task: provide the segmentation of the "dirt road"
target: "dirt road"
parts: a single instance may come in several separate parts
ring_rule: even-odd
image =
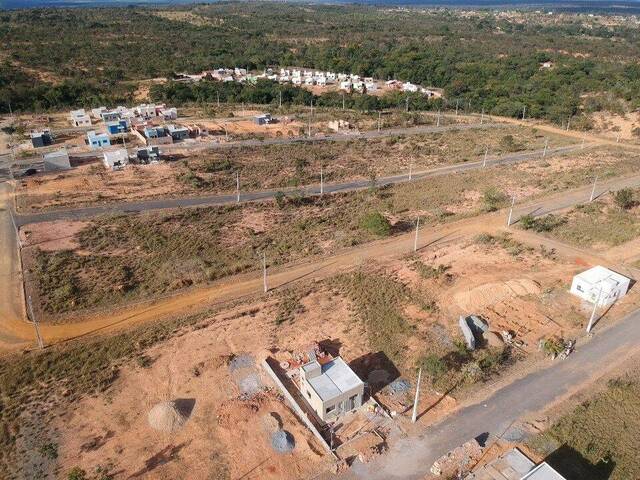
[[[11,335],[7,324],[15,320],[22,321],[24,316],[23,307],[22,282],[20,264],[17,246],[17,237],[11,217],[12,205],[12,185],[8,183],[0,183],[0,310],[0,344],[19,342],[25,337]]]
[[[78,317],[74,323],[59,325],[41,325],[41,331],[46,343],[54,343],[81,336],[110,331],[137,324],[177,315],[184,315],[204,310],[208,306],[262,294],[262,278],[257,272],[227,278],[209,285],[179,292],[169,297],[129,305],[120,310],[83,317]],[[371,259],[379,261],[410,252],[413,246],[413,232],[404,235],[350,249],[332,257],[314,259],[308,263],[289,265],[269,271],[269,287],[273,289],[301,279],[325,278],[343,269],[350,268]],[[449,241],[465,235],[472,235],[481,232],[495,232],[506,227],[506,211],[495,213],[448,224],[422,232],[419,241],[420,248],[427,248],[431,245]],[[518,207],[514,216],[514,221],[526,213],[540,214],[568,207],[586,201],[592,187],[588,186],[566,192]],[[0,337],[0,349],[17,349],[34,343],[34,335],[32,326],[16,317],[5,316]],[[640,186],[640,175],[615,179],[602,184],[600,188],[611,189],[632,185]],[[574,249],[572,256],[596,260],[606,265],[606,260]],[[539,237],[530,240],[535,246],[540,243]],[[512,228],[518,235],[525,235]]]
[[[393,442],[390,451],[366,465],[357,462],[351,469],[337,479],[346,480],[364,479],[371,480],[416,480],[424,478],[435,460],[452,449],[473,438],[489,434],[489,442],[504,434],[514,422],[546,409],[566,398],[608,371],[612,371],[628,360],[629,356],[637,354],[640,341],[640,311],[636,311],[608,328],[599,330],[593,338],[578,345],[576,352],[563,361],[557,360],[544,369],[536,371],[503,387],[484,400],[457,411],[439,423],[428,428],[419,435],[411,435]],[[327,474],[323,479],[337,478]]]
[[[266,200],[273,198],[278,194],[278,190],[262,190],[264,191],[241,192],[239,198],[234,194],[226,194],[192,197],[183,197],[133,201],[86,207],[52,210],[29,214],[15,214],[15,221],[19,227],[28,224],[46,222],[64,219],[71,219],[75,220],[107,213],[127,213],[176,208],[180,208],[210,206]],[[485,166],[484,160],[477,160],[438,167],[432,169],[412,172],[411,178],[408,174],[386,176],[377,179],[377,185],[398,184],[450,174],[481,169]],[[535,150],[487,158],[486,166],[506,165],[524,162],[542,158],[543,150]],[[335,183],[328,183],[323,185],[322,193],[327,194],[367,189],[371,184],[370,180],[362,179]],[[579,150],[583,147],[579,144],[547,149],[545,158],[550,158]],[[286,193],[299,192],[306,196],[317,196],[321,194],[320,185],[313,185],[300,188],[281,189]]]

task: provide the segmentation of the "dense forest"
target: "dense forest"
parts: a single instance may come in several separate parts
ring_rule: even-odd
[[[443,88],[450,103],[458,99],[475,110],[516,117],[526,105],[528,115],[560,122],[583,111],[606,109],[619,111],[640,108],[640,28],[634,18],[606,22],[583,15],[558,15],[551,19],[533,12],[504,15],[487,10],[473,13],[451,10],[394,9],[377,7],[224,2],[215,4],[160,8],[142,7],[73,9],[36,9],[0,12],[0,113],[8,110],[10,102],[15,110],[38,110],[121,103],[131,100],[137,79],[172,76],[176,72],[195,72],[220,66],[262,69],[268,66],[294,65],[409,81],[427,86]],[[212,101],[221,95],[223,100],[274,103],[281,90],[286,103],[307,103],[311,94],[300,89],[262,82],[255,86],[221,86],[209,81],[192,87],[171,83],[154,87],[151,96],[178,104],[193,101]],[[350,107],[375,110],[401,103],[397,96],[379,99],[364,94],[348,98]],[[334,94],[316,100],[318,104],[332,105],[339,101]],[[539,68],[543,61],[553,61],[553,68]]]

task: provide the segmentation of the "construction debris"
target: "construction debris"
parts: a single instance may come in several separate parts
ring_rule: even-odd
[[[468,472],[482,455],[482,448],[476,439],[472,439],[439,458],[432,466],[430,470],[432,474],[439,476],[442,475],[453,475],[462,472]]]
[[[288,453],[292,451],[295,447],[295,441],[292,435],[288,432],[284,430],[278,430],[272,434],[271,441],[274,450],[280,453]]]

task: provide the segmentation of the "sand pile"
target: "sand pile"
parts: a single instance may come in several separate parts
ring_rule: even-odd
[[[284,430],[278,430],[272,434],[271,439],[272,445],[275,451],[281,453],[289,453],[294,449],[295,445],[295,441],[292,435],[288,432]]]
[[[540,285],[531,279],[514,279],[504,282],[487,283],[468,290],[459,292],[454,295],[454,299],[458,306],[464,310],[469,311],[476,311],[481,308],[491,305],[494,305],[504,300],[532,294],[540,294]]]
[[[167,401],[156,404],[148,413],[148,422],[150,426],[156,430],[168,433],[172,433],[178,431],[185,423],[188,417],[181,413],[175,402],[171,401]]]

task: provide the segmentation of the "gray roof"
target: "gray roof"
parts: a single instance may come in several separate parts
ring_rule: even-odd
[[[491,462],[485,465],[473,473],[464,478],[467,480],[519,480],[533,468],[535,464],[530,459],[517,449],[514,448]]]
[[[522,478],[522,480],[567,480],[562,476],[558,472],[545,462],[543,462]]]
[[[307,381],[323,401],[330,400],[363,384],[361,380],[341,358],[337,357],[323,366],[321,375],[315,377],[307,380]]]

